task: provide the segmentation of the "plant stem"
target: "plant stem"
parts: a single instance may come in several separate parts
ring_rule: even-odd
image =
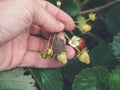
[[[82,5],[85,5],[88,1],[89,0],[84,0],[82,3]]]
[[[81,11],[80,14],[86,14],[91,12],[95,12],[101,10],[110,6],[116,3],[120,2],[120,0],[114,0],[106,4],[99,7],[93,8],[94,9],[90,9],[83,11]]]
[[[46,51],[48,49],[50,45],[50,41],[52,37],[52,36],[51,34],[48,40]]]
[[[53,44],[54,40],[56,37],[56,33],[53,34],[52,42],[51,49],[53,49]]]
[[[71,30],[70,32],[73,37],[74,35],[74,34]]]
[[[88,32],[88,35],[95,39],[99,44],[105,44],[106,42],[104,40],[94,33]]]

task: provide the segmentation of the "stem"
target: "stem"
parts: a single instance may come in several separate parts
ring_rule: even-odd
[[[50,41],[52,37],[52,35],[50,35],[47,45],[47,48],[45,49],[48,49],[50,45]]]
[[[72,36],[73,35],[74,37],[74,34],[71,30],[70,32]]]
[[[70,39],[64,31],[64,33],[65,36],[69,41]],[[79,53],[80,51],[77,47],[74,47]]]
[[[106,42],[104,40],[94,33],[94,34],[90,32],[88,32],[88,35],[95,39],[99,44],[105,44]]]
[[[88,1],[89,0],[84,0],[82,3],[82,5],[85,5]]]
[[[52,42],[51,49],[53,48],[53,44],[54,40],[56,37],[56,33],[53,34]]]
[[[110,6],[116,3],[120,2],[120,0],[115,0],[113,1],[112,1],[106,4],[99,7],[98,7],[91,9],[79,12],[81,13],[79,14],[86,14],[91,12],[95,12],[101,10]]]

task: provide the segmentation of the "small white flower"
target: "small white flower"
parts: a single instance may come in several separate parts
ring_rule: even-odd
[[[73,36],[71,40],[68,42],[72,47],[76,47],[79,46],[80,42],[80,38],[76,36]]]

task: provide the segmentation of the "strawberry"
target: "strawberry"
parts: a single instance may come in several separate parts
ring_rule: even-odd
[[[80,38],[80,42],[79,46],[76,47],[80,50],[83,50],[81,49],[85,48],[85,46],[86,44],[84,39],[82,38]]]

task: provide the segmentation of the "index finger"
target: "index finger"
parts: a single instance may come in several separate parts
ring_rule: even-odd
[[[42,7],[44,8],[57,19],[63,23],[64,23],[66,31],[67,30],[73,30],[75,27],[74,21],[73,20],[68,14],[61,10],[57,7],[45,0],[37,0]]]

